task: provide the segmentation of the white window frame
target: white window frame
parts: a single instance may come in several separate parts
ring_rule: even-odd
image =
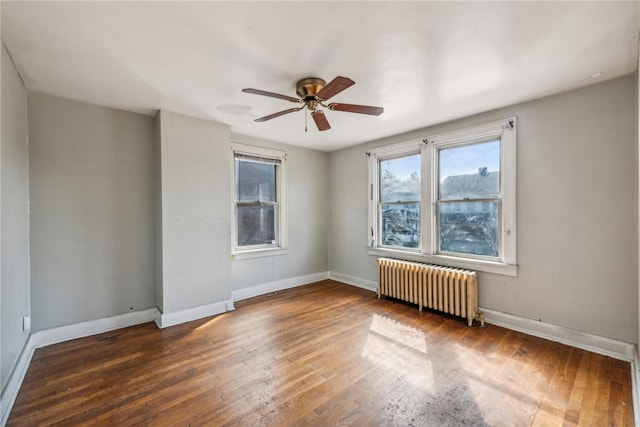
[[[236,143],[231,143],[231,150],[231,254],[232,260],[237,260],[286,254],[288,247],[288,234],[286,185],[287,181],[287,153],[282,151]],[[243,247],[237,245],[237,215],[236,182],[235,164],[236,154],[261,159],[275,160],[279,162],[276,169],[276,243],[272,245],[266,245]]]
[[[425,138],[378,148],[367,153],[369,157],[369,229],[368,246],[370,255],[392,257],[513,276],[517,276],[516,239],[516,117],[508,118],[449,132],[432,135]],[[463,254],[457,255],[437,253],[437,230],[436,205],[438,186],[438,149],[461,146],[487,140],[493,138],[501,138],[500,179],[501,201],[499,256],[495,260]],[[421,149],[421,189],[421,251],[382,247],[379,242],[378,194],[379,188],[378,164],[380,160],[409,154],[417,149]]]
[[[397,250],[381,244],[382,236],[380,235],[381,223],[381,215],[379,215],[380,197],[379,178],[379,165],[380,161],[413,155],[421,153],[423,146],[421,141],[415,140],[379,148],[374,151],[368,152],[369,160],[369,198],[369,222],[368,227],[370,240],[369,245],[370,248],[379,248],[386,251],[393,251]],[[424,224],[424,191],[421,195],[420,211],[421,237]],[[403,252],[419,253],[421,248],[398,249]],[[424,187],[421,184],[421,191]],[[421,165],[423,161],[421,158]]]

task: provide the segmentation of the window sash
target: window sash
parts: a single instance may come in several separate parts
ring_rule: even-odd
[[[235,203],[239,206],[255,206],[270,205],[277,206],[278,204],[276,200],[276,202],[264,201],[238,201]]]
[[[380,242],[379,245],[382,247],[405,250],[417,252],[421,251],[421,222],[420,218],[421,206],[421,201],[407,201],[403,202],[379,202],[378,207],[378,226]],[[414,205],[417,207],[418,215],[416,220],[417,224],[411,224],[411,219],[406,218],[408,222],[401,224],[405,227],[395,233],[389,232],[385,233],[385,227],[383,211],[384,206],[402,206],[405,205]],[[392,241],[405,244],[388,244]],[[401,208],[397,210],[403,210]]]
[[[497,171],[488,171],[485,166],[485,177],[480,180],[488,179],[491,181],[491,175],[497,172],[497,178],[495,181],[496,187],[486,188],[484,190],[492,190],[481,195],[477,192],[473,195],[458,197],[453,196],[461,193],[453,194],[446,193],[443,185],[447,181],[442,182],[443,164],[443,152],[467,148],[476,147],[483,145],[487,146],[488,144],[497,142],[497,147],[499,151],[498,157],[502,151],[501,137],[489,137],[471,141],[452,144],[438,147],[435,153],[435,160],[437,176],[437,181],[438,189],[435,196],[439,200],[451,200],[471,198],[480,198],[501,197],[501,185],[502,171],[498,160]],[[460,188],[456,190],[463,193],[468,188]],[[485,160],[492,162],[496,160],[489,157]],[[475,169],[473,173],[468,173],[464,175],[475,175]],[[480,164],[474,162],[473,166],[479,166]],[[472,165],[466,164],[467,168]],[[477,174],[480,175],[480,170]]]
[[[479,198],[475,199],[467,198],[469,199],[447,200],[437,200],[436,205],[435,223],[436,253],[450,256],[454,256],[462,258],[472,258],[485,260],[500,261],[501,257],[502,245],[500,237],[500,228],[502,213],[502,204],[500,198]],[[496,203],[496,223],[495,236],[496,255],[486,255],[468,252],[447,250],[442,249],[443,244],[442,239],[443,230],[442,229],[441,216],[442,206],[447,205],[449,206],[459,204],[483,203]]]
[[[273,247],[278,245],[278,207],[277,203],[247,202],[239,202],[236,211],[238,216],[236,219],[237,223],[236,246],[245,250],[250,249],[264,248]],[[267,235],[272,233],[273,235],[270,243],[241,244],[240,240],[243,223],[240,218],[242,208],[253,207],[261,208],[265,207],[272,207],[273,217],[272,221],[259,222],[254,225],[258,225],[257,229],[246,230],[261,234],[267,233]],[[258,213],[260,216],[264,216],[264,210],[260,209]],[[254,239],[252,240],[265,240],[263,239]]]

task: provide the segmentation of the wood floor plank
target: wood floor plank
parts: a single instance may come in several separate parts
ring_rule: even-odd
[[[458,426],[518,426],[633,425],[630,364],[625,362],[491,325],[468,327],[465,320],[426,310],[421,312],[413,305],[377,297],[375,293],[329,280],[236,302],[236,311],[160,330],[152,324],[140,325],[37,349],[9,417],[8,426],[116,425],[121,426],[312,426],[339,425]]]

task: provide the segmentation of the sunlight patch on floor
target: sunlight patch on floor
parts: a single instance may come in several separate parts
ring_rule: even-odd
[[[406,346],[423,353],[427,353],[425,334],[417,329],[377,314],[374,314],[370,327],[370,331],[390,339],[399,344]]]
[[[199,326],[195,328],[196,332],[198,330],[205,330],[219,322],[222,318],[223,319],[226,313],[222,313],[222,314],[217,315],[211,319]]]
[[[372,320],[370,330],[362,351],[362,357],[379,366],[384,367],[402,377],[416,388],[429,392],[436,392],[432,363],[428,358],[424,334],[416,329],[376,314]]]

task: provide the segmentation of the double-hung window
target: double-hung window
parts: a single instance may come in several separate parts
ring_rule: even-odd
[[[420,150],[410,145],[405,150],[394,150],[386,156],[384,154],[380,156],[376,166],[379,185],[378,190],[377,216],[380,241],[380,246],[390,248],[400,248],[411,251],[419,251],[421,244],[421,223],[420,219],[421,205],[421,171]]]
[[[232,252],[235,258],[272,255],[286,249],[285,169],[286,163],[286,154],[280,151],[238,144],[232,144],[233,198],[233,210],[232,217],[233,235]]]
[[[369,246],[371,254],[396,257],[510,275],[516,275],[515,190],[515,133],[515,118],[511,118],[376,149],[369,152],[370,190],[369,217]]]
[[[501,215],[500,168],[500,138],[488,138],[490,140],[436,148],[437,173],[436,180],[437,191],[434,197],[436,222],[435,232],[437,253],[457,255],[461,254],[496,259],[500,253],[500,247],[498,227]]]

